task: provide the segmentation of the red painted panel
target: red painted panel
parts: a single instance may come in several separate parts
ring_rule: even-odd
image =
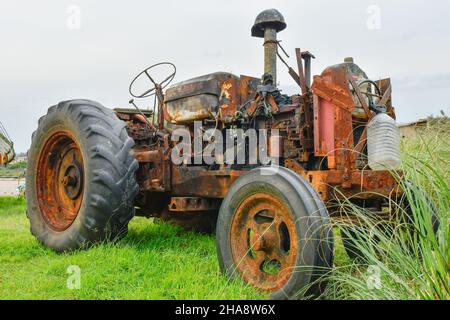
[[[334,104],[330,102],[319,97],[315,96],[314,103],[314,121],[315,119],[314,128],[315,154],[317,156],[328,156],[329,158],[328,165],[329,163],[329,168],[334,168],[334,148],[335,150],[334,141],[334,114],[335,108]]]

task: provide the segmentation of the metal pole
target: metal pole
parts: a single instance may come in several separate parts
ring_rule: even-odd
[[[308,89],[312,88],[311,87],[311,58],[310,56],[306,56],[305,59],[305,82]]]
[[[276,87],[277,81],[277,33],[276,29],[270,28],[266,28],[264,32],[264,67],[265,73],[271,74],[273,78],[273,83]]]

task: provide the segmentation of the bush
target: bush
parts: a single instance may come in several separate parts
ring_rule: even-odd
[[[26,169],[27,165],[27,162],[23,161],[21,161],[19,162],[11,163],[7,165],[6,164],[6,168],[14,170],[19,169]]]

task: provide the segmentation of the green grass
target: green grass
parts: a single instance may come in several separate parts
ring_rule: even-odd
[[[11,198],[0,198],[0,299],[262,299],[264,295],[239,282],[229,283],[220,273],[216,257],[214,237],[186,232],[166,224],[155,224],[150,219],[136,218],[132,220],[128,236],[116,244],[103,244],[86,251],[81,251],[68,254],[58,254],[40,245],[30,233],[28,221],[25,214],[25,203],[23,199]],[[81,288],[77,290],[67,289],[67,268],[71,265],[78,265],[81,270]]]
[[[129,233],[126,238],[115,244],[102,244],[88,250],[65,254],[58,254],[39,244],[29,231],[29,224],[25,213],[26,207],[24,198],[0,197],[0,299],[266,299],[267,295],[261,293],[237,281],[229,283],[219,270],[216,253],[214,236],[204,235],[184,231],[176,227],[163,223],[155,223],[151,220],[143,218],[135,218],[131,221]],[[71,265],[78,265],[81,271],[81,289],[71,290],[67,288],[67,280],[69,276],[66,269]],[[336,263],[346,264],[350,261],[339,243],[336,255]]]

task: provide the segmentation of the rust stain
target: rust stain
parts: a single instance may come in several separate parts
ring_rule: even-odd
[[[295,271],[298,241],[294,222],[286,204],[273,195],[265,193],[257,193],[245,199],[238,207],[231,223],[230,238],[233,259],[238,271],[243,277],[246,282],[261,290],[272,292],[278,290],[284,286]]]
[[[64,231],[73,223],[76,218],[82,202],[84,190],[84,162],[80,148],[78,143],[72,134],[66,131],[57,131],[47,138],[40,152],[37,165],[36,182],[37,197],[40,210],[44,218],[52,229],[59,231]]]

